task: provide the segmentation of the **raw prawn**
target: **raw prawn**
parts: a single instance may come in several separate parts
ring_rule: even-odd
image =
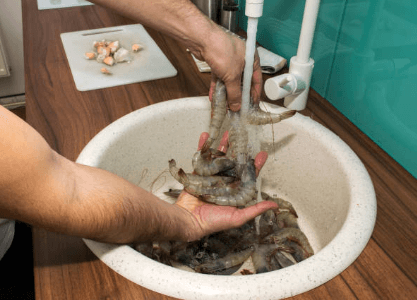
[[[245,206],[246,203],[252,200],[256,192],[256,171],[253,159],[250,159],[247,163],[242,173],[241,181],[235,193],[224,194],[219,196],[208,195],[202,196],[203,200],[212,203],[219,205],[238,206]]]
[[[181,168],[178,173],[180,180],[178,181],[184,185],[184,189],[189,193],[197,197],[203,197],[203,199],[205,195],[218,196],[220,196],[226,194],[234,194],[234,190],[232,187],[228,186],[207,186],[203,185],[200,183],[191,183],[186,174]]]
[[[278,208],[262,213],[260,221],[260,232],[256,232],[254,219],[239,227],[211,234],[198,241],[192,242],[179,242],[143,243],[134,247],[145,255],[165,264],[173,266],[177,264],[188,266],[197,272],[213,274],[226,275],[236,272],[242,263],[251,256],[251,261],[257,273],[272,271],[292,265],[304,260],[314,253],[305,236],[298,227],[297,219],[294,214],[286,210],[282,211]],[[169,190],[166,194],[176,197],[180,194],[181,190]]]
[[[295,264],[294,263],[294,262],[282,253],[280,251],[276,251],[274,254],[275,261],[276,260],[279,264],[282,268],[284,268]]]
[[[261,192],[262,199],[268,201],[272,201],[278,204],[279,209],[282,210],[287,210],[291,213],[296,217],[298,217],[296,212],[293,206],[290,202],[287,201],[277,197],[273,197],[264,192]]]
[[[240,117],[238,112],[231,112],[232,126],[229,131],[229,151],[230,155],[236,162],[235,172],[237,177],[240,178],[247,162],[248,158],[248,132],[245,125],[243,127],[240,121]]]
[[[215,174],[229,170],[234,168],[236,164],[233,160],[227,158],[223,152],[211,149],[209,149],[204,152],[202,151],[197,151],[194,155],[192,161],[193,168],[195,173],[199,175],[206,176],[214,175]]]
[[[222,81],[218,80],[216,83],[215,91],[214,91],[211,104],[211,111],[212,115],[209,127],[209,137],[203,145],[201,150],[203,153],[207,151],[215,140],[219,135],[221,126],[222,126],[224,120],[227,113],[226,87]]]
[[[304,257],[308,258],[314,254],[314,252],[308,241],[308,240],[304,233],[300,229],[288,227],[281,230],[266,237],[263,242],[267,243],[284,244],[287,240],[292,241],[296,243],[301,246],[304,252]]]
[[[253,104],[250,109],[246,117],[246,122],[247,120],[248,124],[255,125],[259,125],[274,124],[291,117],[297,112],[294,110],[286,111],[282,113],[278,114],[274,114],[267,112],[264,111],[260,109],[258,104]]]
[[[276,222],[279,228],[285,228],[290,227],[299,229],[297,218],[293,214],[288,211],[282,211],[284,212],[280,212],[275,216],[276,218]]]
[[[278,246],[274,244],[266,244],[262,245],[256,245],[256,249],[254,253],[252,255],[252,260],[256,273],[263,273],[275,270],[280,268],[281,267],[273,262],[272,262],[271,258],[274,253],[274,251],[278,249],[279,246]]]
[[[200,265],[195,268],[196,272],[207,273],[212,273],[216,272],[235,266],[243,263],[255,250],[253,246],[243,251],[229,254],[226,256]]]
[[[203,187],[216,186],[223,186],[228,183],[232,183],[235,179],[235,178],[224,176],[202,176],[186,173],[184,172],[185,176],[187,177],[187,181],[191,184],[195,185],[199,185]],[[179,171],[183,169],[179,169],[176,167],[176,163],[174,159],[173,159],[169,161],[169,169],[172,176],[178,181],[183,184],[184,184],[183,179],[184,178],[178,174],[180,173],[184,173]]]

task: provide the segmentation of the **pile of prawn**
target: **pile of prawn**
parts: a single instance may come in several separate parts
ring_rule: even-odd
[[[214,274],[230,274],[236,271],[247,259],[251,258],[255,273],[261,273],[279,269],[293,264],[308,258],[314,253],[307,238],[298,226],[297,213],[289,202],[262,192],[258,193],[256,183],[256,172],[254,161],[248,153],[248,134],[245,124],[258,125],[263,125],[280,122],[294,115],[296,111],[289,111],[279,114],[271,114],[260,110],[258,104],[252,102],[248,113],[242,123],[238,112],[227,111],[226,88],[222,82],[218,80],[213,96],[211,111],[212,115],[209,130],[209,137],[200,150],[196,152],[192,159],[193,173],[186,173],[183,169],[178,168],[174,159],[169,161],[169,170],[172,176],[184,186],[184,190],[204,201],[220,205],[240,207],[246,207],[256,204],[260,195],[262,199],[277,202],[278,209],[269,210],[260,216],[258,228],[253,220],[238,228],[223,231],[207,236],[197,242],[157,242],[143,243],[135,245],[135,249],[147,256],[167,265],[181,264],[190,267],[196,272]],[[222,126],[227,116],[231,119],[231,127],[229,131],[229,147],[226,154],[210,147],[218,137]],[[180,190],[171,190],[165,193],[176,198],[179,194]],[[252,274],[247,269],[244,274]]]
[[[219,205],[236,206],[244,206],[254,198],[256,191],[256,171],[253,160],[248,153],[248,132],[245,125],[263,125],[271,123],[277,123],[294,115],[295,111],[287,111],[280,114],[272,114],[260,110],[258,105],[252,102],[248,113],[242,122],[240,119],[239,112],[228,111],[232,126],[229,130],[229,147],[226,153],[210,148],[213,143],[218,137],[223,123],[228,113],[225,86],[221,81],[217,81],[212,101],[212,116],[209,128],[209,137],[200,150],[196,152],[192,159],[193,173],[186,173],[181,169],[177,168],[175,160],[170,160],[169,165],[169,169],[172,176],[183,185],[185,190],[189,193],[205,201]]]

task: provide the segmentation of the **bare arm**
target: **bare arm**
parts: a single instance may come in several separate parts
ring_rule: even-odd
[[[170,205],[144,190],[115,175],[103,170],[77,164],[68,160],[52,150],[46,142],[34,129],[5,109],[0,106],[0,170],[0,217],[20,220],[53,231],[106,241],[119,242],[129,242],[135,240],[164,239],[187,239],[188,229],[192,229],[196,224],[188,213],[176,206]]]
[[[107,171],[78,164],[68,160],[51,149],[44,139],[31,127],[12,113],[0,106],[0,217],[18,220],[53,231],[107,242],[120,243],[150,240],[179,240],[183,241],[194,240],[213,232],[240,225],[275,205],[266,203],[249,209],[240,210],[224,207],[211,212],[212,205],[204,204],[188,194],[181,196],[189,203],[183,206],[168,204],[150,193]],[[205,207],[205,215],[201,215],[201,209],[196,210],[196,206]]]
[[[188,0],[90,0],[93,2],[105,6],[114,10],[121,14],[173,37],[185,44],[196,57],[207,62],[211,67],[213,75],[210,96],[213,89],[217,78],[219,78],[224,82],[226,86],[229,105],[232,110],[236,111],[240,109],[241,97],[241,79],[245,61],[245,44],[242,40],[225,33],[212,21],[203,14]],[[256,102],[260,100],[262,80],[259,58],[256,56],[252,81],[251,95]]]

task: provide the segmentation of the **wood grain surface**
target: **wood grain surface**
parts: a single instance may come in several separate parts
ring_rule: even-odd
[[[178,71],[176,77],[86,92],[77,92],[60,38],[61,33],[136,23],[97,5],[71,8],[38,11],[36,0],[22,0],[26,91],[26,121],[37,130],[57,152],[74,161],[86,144],[101,130],[115,120],[130,112],[154,103],[178,98],[207,95],[211,75],[199,72],[183,45],[166,36],[148,28],[146,29]],[[307,108],[302,113],[324,125],[342,138],[356,153],[365,165],[374,183],[378,204],[377,220],[374,232],[366,248],[356,261],[341,274],[320,287],[290,299],[415,299],[417,294],[417,180],[413,177],[324,99],[312,89]],[[80,239],[37,229],[33,229],[35,287],[36,299],[173,299],[146,289],[129,281],[117,274],[96,258]]]

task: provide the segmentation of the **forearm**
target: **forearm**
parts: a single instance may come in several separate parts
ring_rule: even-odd
[[[213,91],[216,79],[219,78],[225,83],[227,91],[227,99],[230,110],[237,111],[240,109],[241,97],[241,77],[245,62],[245,43],[241,40],[229,34],[226,34],[220,27],[199,11],[197,7],[188,0],[157,0],[153,1],[145,0],[90,0],[93,2],[107,7],[144,25],[151,27],[175,38],[184,44],[198,59],[206,61],[210,67],[213,75],[211,87],[211,91]],[[262,80],[262,75],[258,56],[256,54],[252,79],[252,86],[251,95],[254,101],[258,102],[261,94]]]
[[[194,220],[188,212],[176,206],[164,202],[148,192],[109,172],[77,164],[61,156],[52,150],[46,142],[36,131],[10,112],[0,106],[0,126],[1,130],[0,149],[0,218],[15,219],[56,232],[104,241],[119,243],[153,239],[184,240],[188,239],[190,229],[196,229]]]
[[[91,2],[110,8],[125,16],[173,37],[181,41],[192,51],[196,53],[201,52],[204,47],[212,41],[210,41],[213,30],[220,30],[216,24],[199,11],[197,7],[188,0],[122,0],[92,0]]]
[[[77,164],[74,164],[75,184],[75,192],[68,210],[71,215],[67,234],[86,237],[107,242],[127,243],[133,241],[166,240],[189,240],[190,228],[195,228],[196,223],[188,212],[175,205],[164,202],[152,194],[115,175],[103,170]]]

